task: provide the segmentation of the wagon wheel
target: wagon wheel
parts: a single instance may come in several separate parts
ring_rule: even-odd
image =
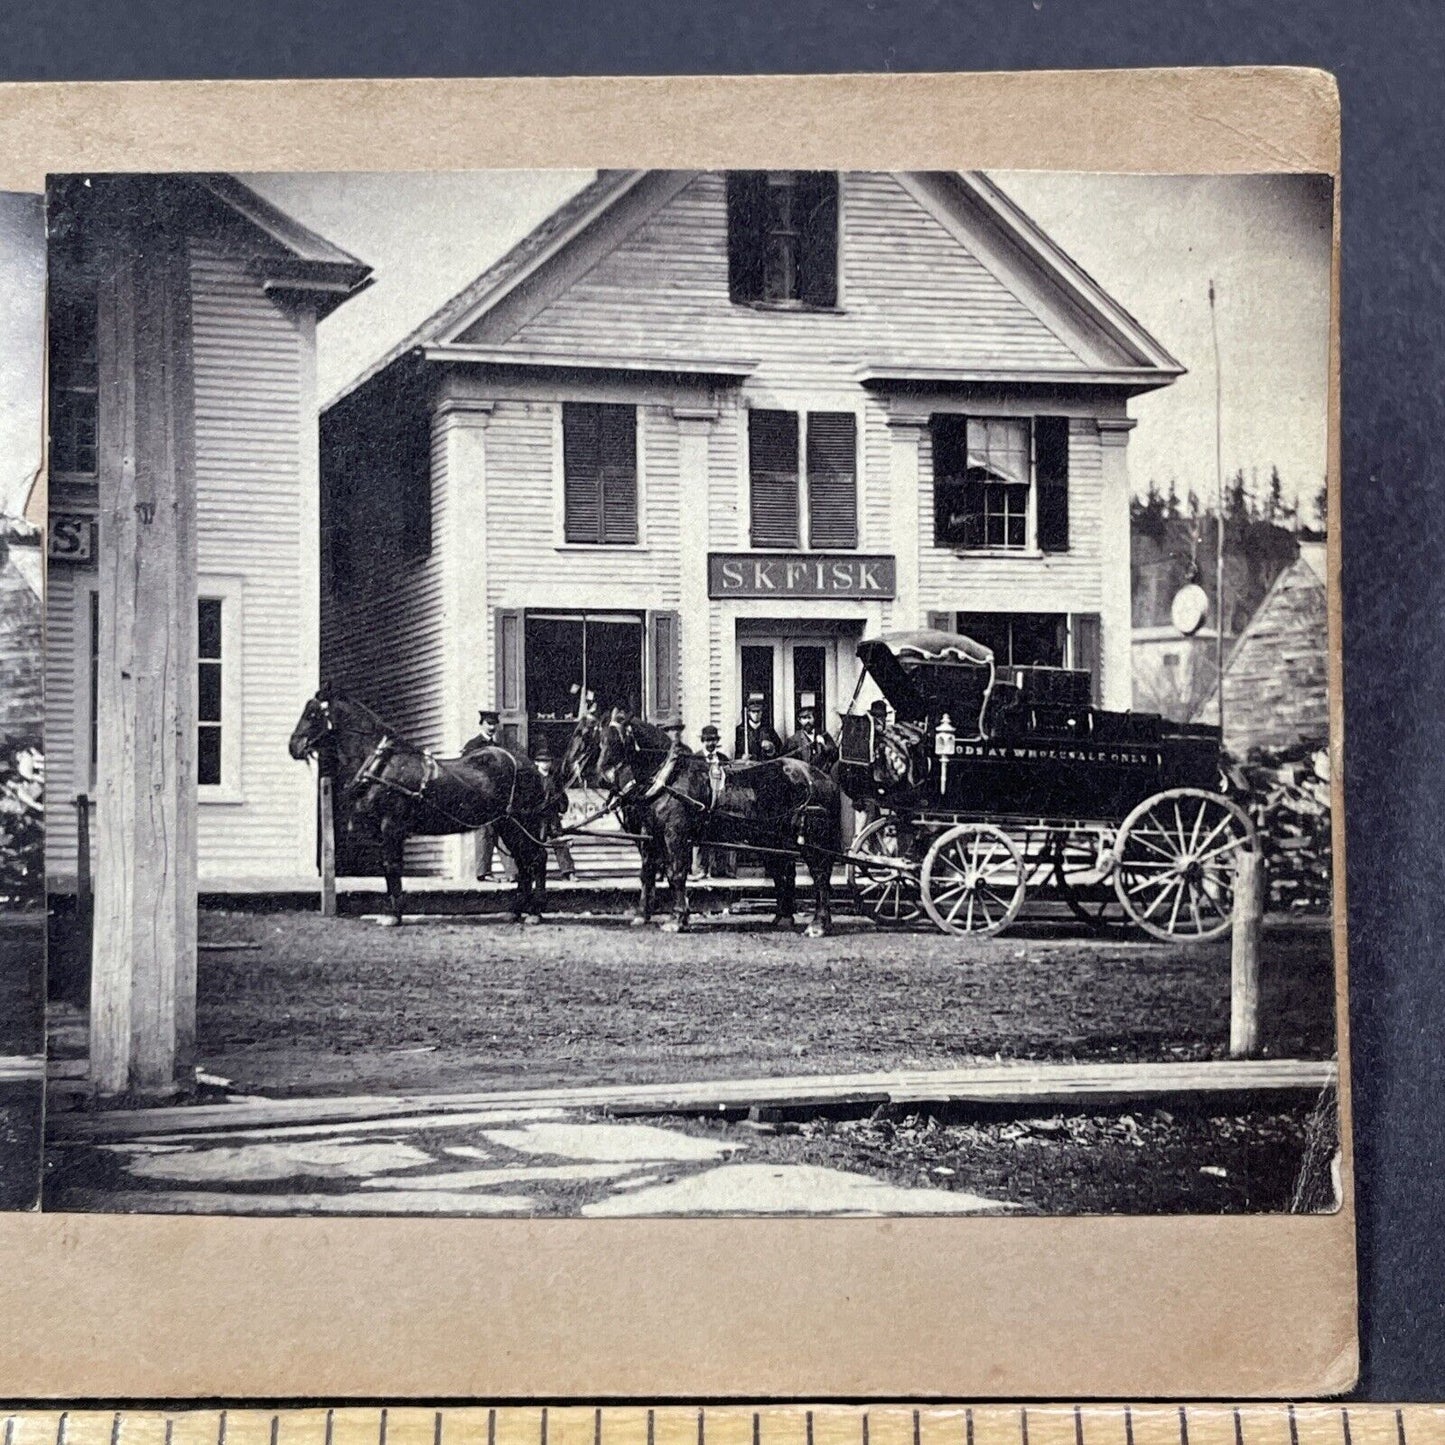
[[[1111,863],[1106,859],[1102,863],[1096,835],[1085,832],[1061,834],[1056,840],[1053,855],[1053,880],[1061,897],[1076,917],[1099,932],[1128,923],[1129,915],[1122,909],[1111,875]]]
[[[907,924],[922,917],[917,864],[908,857],[899,826],[893,818],[883,815],[865,826],[854,838],[847,867],[847,878],[860,914],[879,924]],[[870,866],[869,859],[883,860],[879,865]]]
[[[1026,871],[1017,844],[1002,829],[986,823],[967,823],[950,828],[936,839],[924,859],[922,871],[922,897],[925,910],[942,931],[962,936],[991,936],[1000,932],[1015,919],[1024,898]]]
[[[1241,807],[1222,795],[1191,788],[1177,788],[1155,795],[1137,806],[1121,824],[1114,847],[1116,861],[1114,882],[1119,900],[1134,922],[1156,938],[1205,941],[1219,936],[1231,927],[1234,902],[1234,880],[1240,853],[1258,847],[1254,825]]]

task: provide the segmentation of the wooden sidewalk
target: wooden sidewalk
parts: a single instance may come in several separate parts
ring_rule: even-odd
[[[991,1064],[941,1070],[640,1085],[618,1085],[417,1095],[243,1100],[231,1103],[53,1114],[46,1125],[51,1137],[63,1140],[114,1140],[274,1126],[308,1127],[382,1120],[419,1123],[452,1115],[533,1108],[594,1111],[613,1115],[739,1113],[753,1108],[864,1107],[888,1104],[975,1106],[1033,1112],[1045,1109],[1085,1109],[1201,1096],[1318,1093],[1337,1082],[1335,1061],[1265,1059],[1161,1063],[1031,1063]]]

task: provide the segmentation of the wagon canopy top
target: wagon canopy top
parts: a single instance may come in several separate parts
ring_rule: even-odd
[[[860,642],[856,654],[900,719],[919,720],[927,717],[940,693],[952,690],[921,684],[920,670],[936,676],[937,670],[978,672],[985,669],[988,683],[992,682],[994,659],[991,649],[963,635],[939,630],[922,630],[886,634]]]

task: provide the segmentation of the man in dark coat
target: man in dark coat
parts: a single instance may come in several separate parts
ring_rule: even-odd
[[[725,767],[730,760],[727,754],[720,750],[720,731],[714,724],[708,724],[701,731],[700,737],[704,756],[708,764],[710,779],[715,797],[720,796],[725,784]],[[696,877],[732,878],[736,876],[735,854],[731,848],[713,848],[704,844],[698,850]]]
[[[766,761],[780,756],[782,749],[781,740],[772,725],[764,717],[764,696],[760,691],[748,695],[743,722],[739,723],[735,731],[734,757],[741,761]]]
[[[539,815],[537,833],[551,850],[559,879],[564,881],[572,878],[576,870],[568,839],[562,831],[562,820],[568,804],[566,791],[559,789],[555,797],[545,811]],[[533,759],[549,788],[553,767],[553,759],[547,739],[543,735],[533,752]]]
[[[826,730],[818,728],[816,710],[812,703],[806,701],[798,708],[798,728],[789,738],[783,748],[784,755],[797,758],[822,771],[830,769],[838,759],[838,750],[835,742]]]
[[[515,864],[510,854],[497,838],[496,824],[489,824],[480,831],[477,871],[477,881],[490,880],[494,853],[500,851],[503,859],[502,870],[504,878],[510,882],[516,879]],[[500,716],[496,710],[482,709],[479,713],[479,732],[464,745],[461,755],[483,748],[504,746],[499,737]]]

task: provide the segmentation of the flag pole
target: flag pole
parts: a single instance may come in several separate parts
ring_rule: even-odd
[[[1216,688],[1219,726],[1222,735],[1225,721],[1224,678],[1224,637],[1225,621],[1224,590],[1225,500],[1222,464],[1222,389],[1218,332],[1215,305],[1216,296],[1213,278],[1209,280],[1208,293],[1214,361],[1215,401],[1216,501]]]

